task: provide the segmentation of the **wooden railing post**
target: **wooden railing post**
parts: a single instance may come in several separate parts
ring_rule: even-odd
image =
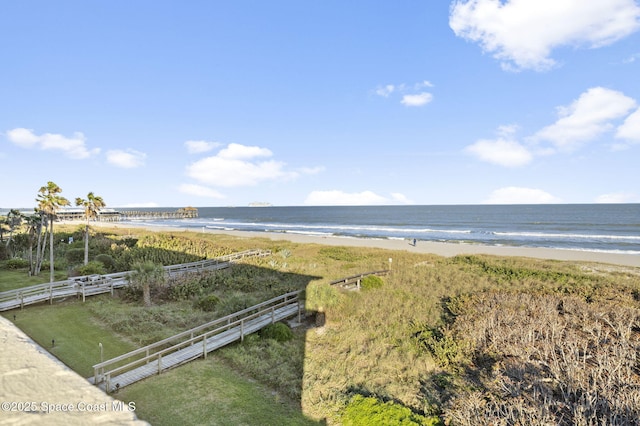
[[[207,334],[203,335],[203,358],[206,359],[207,359],[207,347],[206,343],[207,337],[206,339],[206,335]]]

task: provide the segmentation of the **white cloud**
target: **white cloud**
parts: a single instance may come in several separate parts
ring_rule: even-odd
[[[16,145],[25,148],[34,148],[38,147],[43,150],[56,150],[61,151],[68,157],[74,159],[83,159],[96,155],[100,152],[99,148],[89,150],[86,146],[86,138],[82,133],[76,132],[71,138],[58,134],[47,133],[40,135],[36,135],[31,129],[21,128],[18,128],[7,131],[7,136],[8,140]]]
[[[429,88],[434,87],[434,86],[430,81],[426,80],[423,81],[418,83],[417,82],[414,86],[415,91],[416,90],[420,90],[428,87]]]
[[[255,146],[246,146],[238,144],[230,144],[225,148],[219,151],[217,155],[208,157],[195,162],[187,166],[186,174],[200,182],[209,185],[223,187],[253,186],[263,181],[270,180],[297,177],[297,173],[284,171],[284,162],[271,160],[259,161],[255,158],[272,157],[272,152],[268,149]]]
[[[349,193],[338,190],[329,190],[327,191],[312,191],[305,200],[305,205],[378,205],[397,204],[399,203],[406,204],[408,200],[403,194],[396,193],[392,194],[392,199],[385,198],[371,191],[365,191],[357,193]]]
[[[180,192],[191,195],[209,198],[222,199],[226,197],[219,192],[211,188],[199,185],[193,184],[183,184],[178,187]]]
[[[542,190],[538,189],[511,186],[497,189],[492,192],[487,200],[484,201],[485,204],[539,204],[560,203],[561,200]]]
[[[408,85],[403,83],[398,85],[390,84],[378,86],[374,92],[379,96],[387,98],[396,93],[402,94],[401,103],[406,106],[414,106],[414,107],[426,105],[433,100],[433,96],[431,93],[424,91],[424,89],[433,87],[433,84],[427,79],[412,85]],[[419,93],[409,93],[407,92],[422,91]]]
[[[635,203],[640,202],[640,197],[636,194],[628,192],[620,192],[616,193],[603,194],[597,197],[595,203]]]
[[[376,94],[383,97],[387,97],[395,91],[395,86],[391,84],[390,84],[383,86],[379,86],[375,91]]]
[[[622,61],[625,64],[629,64],[633,63],[637,60],[640,59],[640,53],[636,53],[629,56]]]
[[[187,149],[188,153],[195,154],[207,152],[212,150],[221,145],[220,143],[216,142],[212,142],[201,140],[189,140],[184,143]]]
[[[533,154],[524,146],[513,139],[517,130],[517,125],[505,125],[499,127],[497,131],[499,137],[493,140],[483,139],[479,140],[473,144],[466,147],[465,151],[470,154],[476,156],[479,160],[507,167],[519,167],[528,164],[533,158]]]
[[[122,168],[135,168],[140,167],[145,165],[146,154],[132,149],[128,149],[126,150],[109,150],[106,154],[108,163],[114,166]]]
[[[155,202],[135,202],[137,203],[132,203],[119,206],[117,207],[130,208],[154,208],[159,207],[159,204]]]
[[[404,194],[400,193],[391,193],[391,195],[392,199],[398,203],[403,204],[413,204],[413,201],[407,198]]]
[[[427,104],[432,101],[433,95],[427,92],[423,92],[419,94],[412,94],[404,95],[401,101],[402,104],[406,106],[422,106]]]
[[[501,62],[503,68],[517,70],[524,69],[547,70],[557,63],[550,57],[552,50],[564,46],[584,46],[595,48],[611,44],[631,34],[640,28],[640,8],[634,0],[472,0],[466,1],[458,0],[453,3],[450,10],[449,25],[457,36],[479,43],[484,51],[490,53]]]
[[[313,175],[318,174],[325,171],[325,167],[323,166],[319,166],[315,167],[303,167],[297,170],[301,173],[309,175]]]
[[[219,157],[231,160],[237,160],[250,159],[256,157],[270,157],[274,154],[268,149],[255,146],[247,146],[234,143],[230,143],[227,147],[223,149],[218,153],[218,157]]]
[[[626,115],[636,104],[635,100],[620,92],[600,87],[587,89],[584,93],[568,107],[558,107],[559,119],[553,124],[542,129],[534,135],[534,139],[550,141],[557,149],[572,151],[583,143],[593,140],[605,132],[613,128],[612,121]]]
[[[636,143],[640,142],[640,108],[634,112],[627,117],[621,126],[619,126],[616,132],[616,138],[621,139],[627,140],[631,143]]]

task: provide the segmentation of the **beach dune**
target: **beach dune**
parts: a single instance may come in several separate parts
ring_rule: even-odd
[[[568,261],[593,262],[624,266],[640,267],[640,255],[620,253],[542,248],[502,246],[496,246],[462,243],[450,243],[426,241],[418,241],[414,247],[413,241],[398,239],[381,239],[334,237],[286,233],[257,232],[204,229],[154,226],[142,226],[138,224],[118,222],[118,224],[97,222],[91,225],[121,228],[142,228],[162,232],[200,232],[231,235],[242,238],[266,238],[274,240],[285,240],[297,243],[307,244],[311,243],[336,246],[373,247],[391,250],[404,250],[419,253],[428,253],[448,257],[467,254],[471,255],[484,254],[499,256],[511,256]]]

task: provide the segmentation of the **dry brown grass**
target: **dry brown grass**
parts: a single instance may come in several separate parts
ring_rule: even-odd
[[[457,318],[454,325],[456,336],[469,342],[473,353],[473,363],[468,366],[468,374],[473,387],[452,399],[445,410],[445,417],[460,425],[525,424],[582,425],[627,425],[640,424],[640,376],[638,352],[640,348],[640,311],[636,308],[627,307],[605,301],[589,303],[575,296],[487,293],[474,297],[468,313]]]

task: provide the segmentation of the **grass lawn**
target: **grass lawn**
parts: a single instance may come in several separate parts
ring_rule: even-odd
[[[186,424],[227,425],[231,426],[248,425],[272,425],[276,426],[313,425],[321,424],[304,416],[298,405],[290,402],[264,386],[239,374],[224,364],[220,359],[210,355],[208,359],[195,361],[157,376],[146,379],[122,389],[113,396],[127,403],[134,402],[136,407],[136,416],[156,426]]]
[[[42,271],[39,276],[28,276],[28,269],[10,270],[2,269],[0,272],[0,292],[6,291],[29,286],[49,282],[49,270]],[[57,281],[66,279],[66,274],[56,270],[55,279]]]
[[[15,321],[12,316],[16,315],[15,324],[39,344],[75,371],[84,377],[93,376],[94,372],[92,366],[100,361],[100,354],[99,343],[103,344],[103,355],[105,360],[137,348],[104,327],[95,319],[83,303],[75,300],[56,303],[51,307],[48,303],[28,307],[23,310],[12,310],[1,314],[11,321]],[[90,303],[103,296],[98,296],[85,303]],[[56,341],[52,346],[52,339]]]

